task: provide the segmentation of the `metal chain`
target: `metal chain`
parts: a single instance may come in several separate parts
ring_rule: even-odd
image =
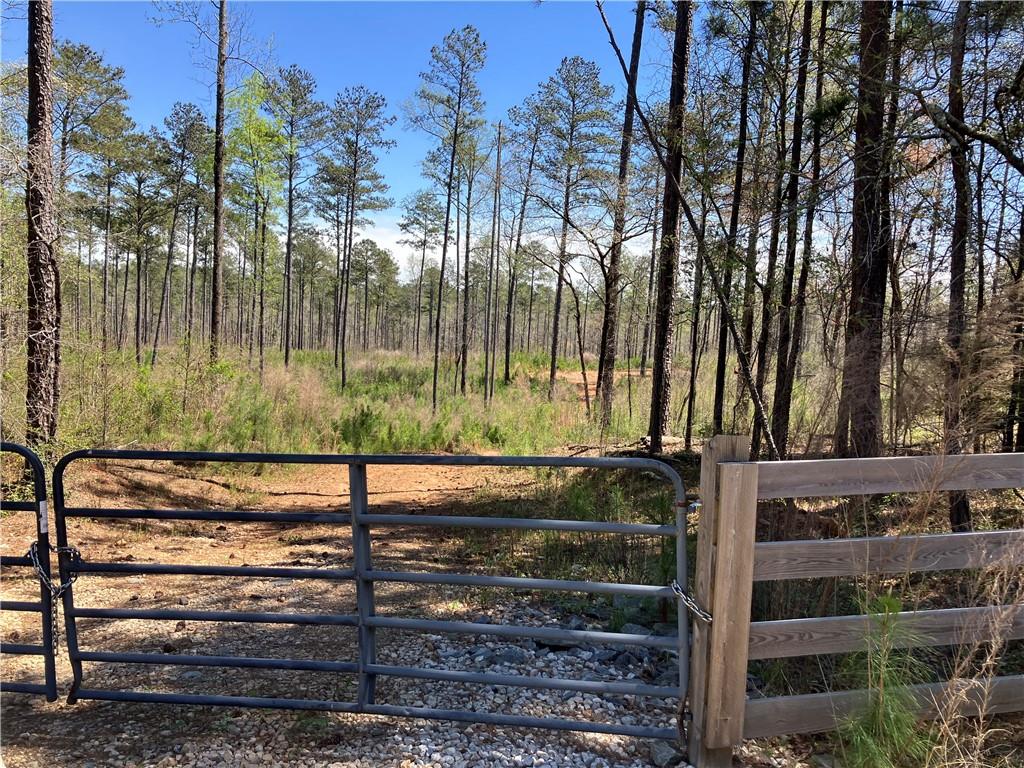
[[[679,584],[676,580],[673,580],[670,586],[677,597],[694,617],[704,623],[708,624],[712,624],[712,615],[701,607]]]
[[[59,584],[55,584],[42,566],[39,556],[38,547],[38,542],[32,542],[27,555],[36,571],[38,577],[51,596],[51,640],[53,653],[56,657],[59,643],[59,623],[58,619],[59,599],[74,583],[78,577],[78,572],[72,568],[68,581]],[[79,550],[74,547],[57,547],[49,546],[50,551],[58,555],[63,554],[68,555],[73,563],[79,562],[81,558]]]

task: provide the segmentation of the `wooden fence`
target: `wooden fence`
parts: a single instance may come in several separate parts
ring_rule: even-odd
[[[690,697],[693,716],[689,758],[700,768],[731,766],[732,748],[746,738],[829,731],[864,704],[869,692],[861,690],[753,699],[746,699],[747,662],[751,660],[849,652],[863,649],[872,619],[865,615],[750,622],[751,598],[755,581],[950,570],[1024,564],[1024,529],[958,534],[767,542],[755,542],[758,500],[918,492],[1017,488],[1024,486],[1024,454],[1012,454],[750,462],[748,438],[717,435],[704,448],[701,467],[702,512],[699,519],[695,597],[714,616],[711,624],[694,623]],[[916,646],[966,644],[997,636],[1007,639],[1024,639],[1024,608],[1020,604],[907,612],[895,616]],[[952,710],[966,715],[1024,710],[1024,674],[985,681],[959,680],[913,687],[911,693],[922,719]]]

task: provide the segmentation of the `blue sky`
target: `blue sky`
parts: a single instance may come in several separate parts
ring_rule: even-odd
[[[623,93],[621,74],[595,6],[590,2],[248,2],[229,5],[248,16],[251,38],[271,43],[275,62],[285,65],[294,63],[312,72],[318,83],[318,97],[328,102],[345,86],[361,84],[384,94],[398,120],[391,133],[397,144],[380,163],[396,202],[423,185],[418,166],[431,144],[427,137],[404,126],[400,108],[417,88],[419,73],[427,66],[430,48],[455,26],[475,24],[488,46],[487,63],[479,79],[489,119],[496,121],[554,72],[563,56],[579,54],[600,64],[604,80]],[[140,126],[159,125],[175,101],[192,101],[212,114],[211,73],[200,65],[200,55],[194,51],[195,34],[186,25],[154,25],[155,8],[149,2],[69,2],[55,1],[55,36],[85,43],[102,53],[107,62],[125,69],[125,84],[131,96],[130,113]],[[660,82],[665,59],[665,38],[648,26],[645,42],[645,81]],[[633,2],[609,2],[605,7],[621,45],[627,51],[633,29]],[[25,20],[6,19],[2,32],[4,61],[25,58]],[[393,247],[398,210],[381,213],[375,232],[366,233]]]

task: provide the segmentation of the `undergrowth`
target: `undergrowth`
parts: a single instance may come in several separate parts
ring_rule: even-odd
[[[262,381],[254,363],[239,355],[212,364],[187,358],[183,348],[162,349],[157,367],[136,366],[130,352],[69,349],[65,360],[59,437],[49,450],[55,455],[77,448],[123,446],[216,451],[382,453],[405,452],[499,453],[517,455],[559,452],[567,443],[596,443],[602,438],[593,419],[588,417],[575,385],[560,381],[554,401],[548,400],[546,371],[530,367],[535,361],[525,355],[515,359],[511,383],[496,382],[493,400],[484,402],[482,376],[470,376],[468,397],[454,393],[452,366],[441,367],[439,405],[435,412],[431,403],[431,367],[427,358],[379,351],[349,362],[345,386],[328,353],[296,351],[287,369],[279,353],[268,356]],[[23,403],[9,388],[1,406],[5,434],[17,439],[24,422]],[[639,408],[634,419],[617,419],[606,440],[638,436],[647,416]]]

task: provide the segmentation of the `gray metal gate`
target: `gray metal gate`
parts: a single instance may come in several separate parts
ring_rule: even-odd
[[[683,483],[673,468],[657,460],[639,458],[515,457],[411,455],[320,455],[111,450],[84,450],[65,455],[56,465],[53,477],[54,507],[61,579],[64,583],[79,574],[162,574],[234,577],[280,577],[355,582],[356,614],[329,614],[166,609],[88,608],[76,606],[72,588],[63,594],[68,652],[74,676],[69,702],[79,699],[330,711],[446,720],[675,739],[682,735],[683,719],[680,715],[676,728],[633,725],[383,704],[376,703],[375,684],[378,676],[678,699],[681,713],[688,685],[689,633],[686,609],[679,604],[677,636],[631,634],[559,628],[429,620],[375,615],[374,583],[386,582],[570,591],[594,594],[618,594],[686,600],[686,504]],[[566,467],[637,470],[657,473],[671,484],[674,494],[675,524],[665,525],[530,518],[373,513],[368,505],[367,465],[479,466],[484,467]],[[676,541],[676,583],[660,586],[483,575],[379,570],[373,564],[370,529],[397,525],[596,532],[611,534],[673,537]],[[201,509],[115,509],[66,506],[64,476],[71,463],[98,460],[340,465],[348,467],[351,513],[244,511]],[[351,568],[301,568],[92,561],[68,556],[67,518],[86,518],[297,523],[328,523],[351,526],[354,560]],[[419,632],[484,635],[567,643],[606,643],[668,649],[679,653],[679,686],[658,686],[629,681],[607,682],[384,665],[377,662],[375,632],[388,629]],[[355,662],[251,657],[84,651],[79,648],[77,620],[86,618],[305,624],[356,627],[358,635],[358,656]],[[112,690],[88,687],[82,666],[89,662],[299,670],[357,674],[357,699],[346,701]]]
[[[46,484],[44,467],[36,453],[21,445],[9,442],[1,442],[0,452],[13,453],[23,458],[32,477],[34,499],[30,501],[14,501],[0,497],[0,511],[33,512],[35,518],[36,538],[34,544],[27,554],[20,556],[0,555],[0,568],[20,567],[33,568],[40,581],[40,602],[28,601],[0,600],[0,611],[16,611],[40,614],[42,645],[4,642],[0,647],[0,653],[39,656],[43,663],[43,683],[13,682],[0,682],[0,688],[5,692],[43,694],[49,702],[56,701],[57,695],[55,672],[53,605],[50,583],[49,541]]]

